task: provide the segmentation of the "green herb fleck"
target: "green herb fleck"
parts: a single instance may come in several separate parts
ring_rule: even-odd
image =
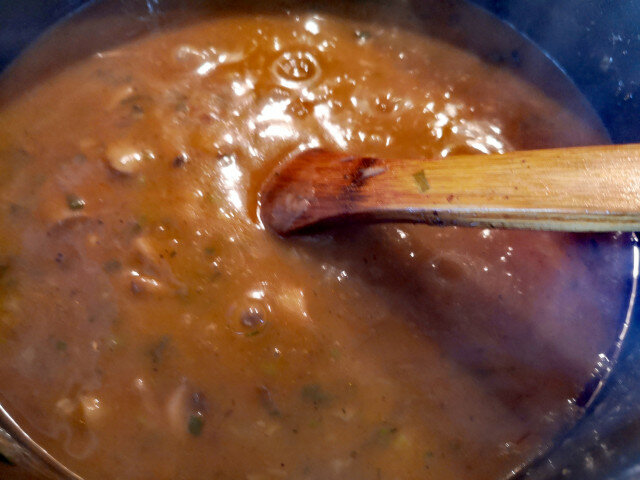
[[[378,436],[386,437],[392,434],[394,434],[398,431],[398,427],[394,427],[384,426],[385,427],[381,427],[378,431]]]
[[[310,420],[308,426],[311,428],[317,428],[321,425],[322,421],[322,418],[317,418]]]
[[[186,100],[180,100],[182,101],[178,101],[175,106],[175,110],[178,112],[187,112],[189,108],[187,103]]]
[[[330,400],[330,396],[326,393],[320,385],[316,384],[308,384],[303,386],[302,391],[302,397],[305,401],[312,402],[317,408],[317,406]]]
[[[66,351],[67,349],[67,343],[61,340],[57,340],[55,345],[56,349],[60,351]]]
[[[416,183],[420,192],[424,193],[425,192],[430,188],[428,181],[425,174],[424,170],[420,170],[420,171],[414,173],[413,176],[414,180]]]
[[[375,437],[376,442],[382,445],[389,445],[393,436],[398,432],[398,428],[393,426],[384,425],[377,430]]]
[[[26,208],[18,204],[14,203],[10,203],[9,206],[9,210],[12,215],[20,215],[25,213],[26,212]]]
[[[248,337],[252,337],[256,336],[262,332],[259,330],[255,330],[250,332],[245,333],[245,336]]]
[[[426,451],[423,456],[423,459],[425,466],[426,469],[429,469],[430,467],[431,462],[434,456],[434,452],[429,450],[430,451]]]
[[[152,424],[146,416],[145,416],[140,415],[136,417],[136,420],[139,426],[146,428],[152,428],[153,426]]]
[[[408,437],[402,433],[400,433],[394,437],[393,446],[394,448],[399,449],[406,449],[410,447],[411,443]]]
[[[213,246],[207,246],[209,247],[205,247],[204,250],[205,254],[209,256],[213,256],[215,254],[216,250]]]
[[[187,427],[190,434],[196,437],[201,435],[204,425],[204,418],[200,412],[197,412],[189,416],[188,424]]]
[[[277,375],[278,371],[278,365],[272,362],[266,362],[268,363],[263,363],[260,368],[260,369],[264,374],[269,376],[273,376]]]
[[[461,451],[462,448],[462,444],[460,440],[458,439],[454,439],[456,440],[452,440],[449,445],[450,449],[454,452],[458,452]]]
[[[111,259],[109,260],[103,264],[103,270],[107,273],[113,273],[117,272],[121,269],[122,265],[117,259]]]
[[[134,221],[132,225],[132,233],[137,234],[141,233],[145,226],[146,227],[149,223],[149,219],[147,215],[142,214],[136,219]]]
[[[66,198],[68,207],[72,210],[80,210],[84,208],[86,204],[86,202],[80,197],[76,195],[72,194],[68,194]]]
[[[153,364],[157,366],[162,360],[171,338],[167,335],[163,335],[157,343],[151,348],[150,353]]]

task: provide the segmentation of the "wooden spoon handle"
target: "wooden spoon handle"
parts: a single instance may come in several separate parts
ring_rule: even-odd
[[[352,156],[320,150],[310,150],[302,153],[276,171],[265,183],[260,195],[260,215],[265,225],[281,234],[287,234],[313,227],[344,222],[421,222],[438,225],[446,225],[572,231],[640,231],[640,145],[632,144],[525,151],[502,154],[453,156],[437,160],[411,159],[385,159]]]

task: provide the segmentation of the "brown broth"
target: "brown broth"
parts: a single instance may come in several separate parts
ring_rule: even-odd
[[[278,15],[237,14],[160,32],[90,57],[45,80],[0,112],[0,282],[0,399],[28,434],[61,462],[87,479],[488,479],[504,477],[532,457],[581,412],[576,403],[596,364],[616,341],[625,289],[628,239],[623,236],[586,236],[396,225],[353,228],[307,238],[283,241],[265,232],[256,217],[257,190],[268,172],[291,153],[314,146],[389,157],[427,157],[609,142],[597,119],[579,117],[515,74],[445,42],[389,25],[356,22],[325,14],[293,13]]]

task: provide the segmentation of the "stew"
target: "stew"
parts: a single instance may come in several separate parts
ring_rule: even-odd
[[[279,15],[248,13],[222,16],[154,33],[91,56],[40,82],[0,111],[0,401],[28,434],[61,462],[86,479],[501,479],[538,453],[580,414],[582,391],[617,339],[625,297],[630,238],[623,235],[574,235],[394,225],[348,228],[320,235],[283,240],[265,232],[256,215],[259,184],[279,162],[302,149],[320,147],[386,157],[427,157],[609,142],[596,115],[577,115],[511,70],[441,40],[385,22],[360,22],[332,15],[293,11]]]

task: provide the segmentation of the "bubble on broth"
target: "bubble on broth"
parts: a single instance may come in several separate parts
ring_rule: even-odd
[[[296,50],[294,51],[284,51],[272,64],[271,71],[277,82],[286,87],[291,88],[302,88],[311,86],[321,77],[321,68],[317,59],[310,51]]]

